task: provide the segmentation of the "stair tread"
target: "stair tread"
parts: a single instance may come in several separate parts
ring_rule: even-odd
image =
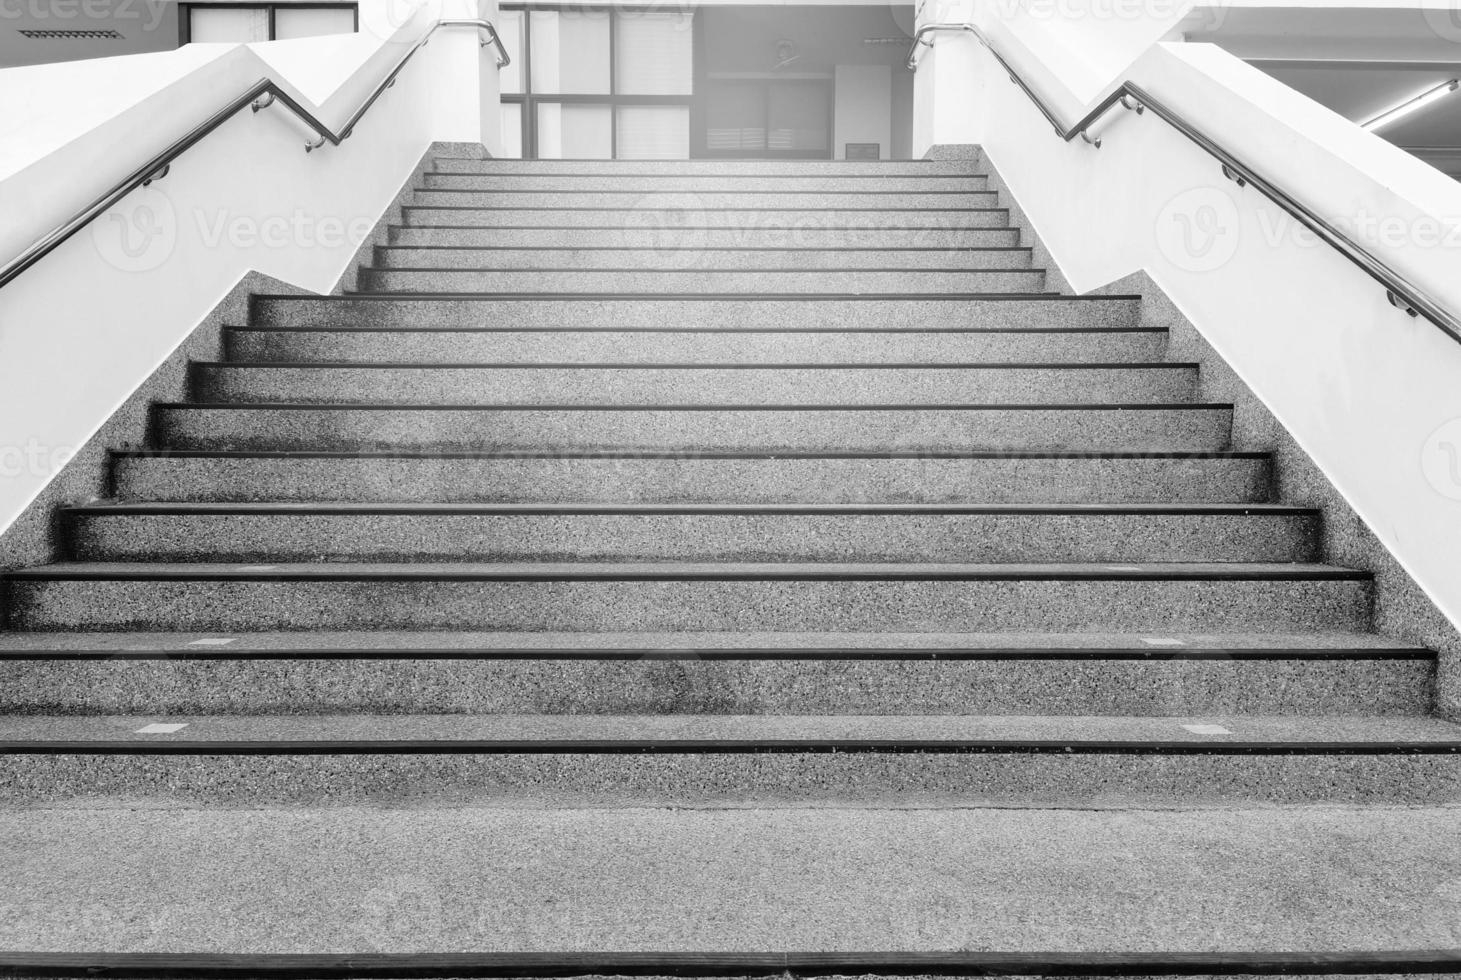
[[[103,632],[0,632],[0,657],[56,653],[93,653],[107,658],[124,652],[223,657],[248,654],[393,655],[453,654],[490,656],[502,653],[568,657],[625,654],[684,654],[691,657],[804,655],[808,652],[840,657],[918,655],[948,658],[956,656],[1077,657],[1102,658],[1118,656],[1164,659],[1178,657],[1259,658],[1295,655],[1316,658],[1434,658],[1434,652],[1423,646],[1380,634],[1343,632],[1287,634],[1264,633],[1198,634],[1171,631],[1152,634],[1084,633],[975,633],[541,632],[407,631],[405,630],[207,633]]]
[[[845,975],[1226,975],[1254,961],[1283,976],[1339,971],[1429,973],[1461,967],[1450,896],[1461,873],[1461,824],[1452,808],[1323,807],[1173,810],[932,809],[922,808],[692,808],[402,807],[138,808],[107,799],[100,808],[0,810],[0,835],[26,845],[5,891],[24,912],[7,927],[7,947],[68,953],[10,952],[0,963],[130,964],[139,976],[204,975],[201,966],[233,965],[235,973],[374,976],[779,975],[797,963],[843,962]]]
[[[1088,563],[1005,564],[901,563],[720,563],[666,562],[659,563],[557,562],[511,563],[235,563],[59,562],[9,572],[12,580],[133,580],[346,581],[360,579],[403,581],[601,580],[605,581],[660,580],[973,580],[996,581],[1043,580],[1173,581],[1368,581],[1372,575],[1364,571],[1320,563],[1146,563],[1142,564]]]
[[[902,744],[1073,748],[1136,747],[1234,750],[1243,747],[1411,747],[1434,751],[1461,752],[1461,725],[1434,718],[1369,716],[1314,717],[1209,715],[1180,717],[909,715],[600,715],[596,714],[406,715],[343,714],[310,716],[188,715],[166,716],[0,716],[0,752],[27,743],[90,743],[159,749],[188,744],[228,743],[389,745],[395,743],[494,745],[532,744],[595,745],[606,748],[663,743],[729,747],[784,744],[793,746]],[[150,734],[137,731],[153,723],[186,725],[176,732]],[[1219,726],[1227,732],[1215,734],[1202,726]]]

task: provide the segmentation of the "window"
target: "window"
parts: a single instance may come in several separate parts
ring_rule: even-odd
[[[180,19],[181,43],[248,43],[336,34],[355,33],[358,29],[358,11],[356,3],[260,4],[225,4],[189,3],[182,5]]]
[[[683,159],[689,156],[695,56],[695,12],[622,8],[506,6],[500,12],[501,35],[515,63],[501,75],[505,153],[545,159]]]

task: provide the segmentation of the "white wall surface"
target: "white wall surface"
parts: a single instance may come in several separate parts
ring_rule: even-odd
[[[877,143],[881,159],[890,159],[892,155],[892,72],[888,65],[837,65],[834,74],[834,159],[845,159],[846,143]]]
[[[921,144],[980,142],[1076,290],[1092,290],[1141,269],[1147,271],[1268,407],[1453,623],[1461,622],[1461,395],[1461,346],[1427,321],[1411,318],[1389,306],[1381,287],[1259,195],[1223,178],[1215,161],[1150,113],[1140,117],[1117,109],[1104,129],[1104,148],[1059,141],[1037,111],[984,52],[967,41],[939,41],[919,74],[920,98],[936,83],[931,112],[924,106]],[[1461,185],[1212,45],[1160,43],[1147,49],[1124,74],[1195,122],[1240,158],[1344,228],[1455,311],[1461,304]],[[1032,56],[994,22],[989,27],[1007,60],[1022,68]],[[964,93],[966,111],[957,121],[938,111],[956,98],[949,91]],[[1041,75],[1058,80],[1062,66],[1045,64]]]
[[[307,129],[282,106],[238,114],[175,162],[168,177],[132,194],[0,291],[0,528],[8,526],[67,460],[251,269],[320,293],[329,292],[431,141],[469,141],[497,141],[495,61],[470,28],[439,30],[343,144],[304,153]],[[399,23],[384,18],[356,35],[243,46],[192,46],[173,52],[0,72],[0,118],[13,134],[0,151],[0,254],[5,261],[105,191],[111,184],[262,77],[272,77],[336,128],[438,16],[477,16],[474,1],[398,11]]]

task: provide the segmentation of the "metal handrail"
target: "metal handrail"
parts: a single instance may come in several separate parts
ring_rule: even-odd
[[[1020,76],[1000,54],[980,28],[970,23],[927,24],[916,31],[907,64],[916,71],[920,49],[932,45],[929,34],[953,31],[973,34],[1052,126],[1056,134],[1067,143],[1079,136],[1098,149],[1102,138],[1089,136],[1088,130],[1116,104],[1141,115],[1147,109],[1219,162],[1223,176],[1242,186],[1251,186],[1383,286],[1389,303],[1413,317],[1422,316],[1447,333],[1454,340],[1461,342],[1461,321],[1436,298],[1248,164],[1242,161],[1195,125],[1137,85],[1127,80],[1106,96],[1075,123],[1066,128],[1053,110]]]
[[[174,160],[248,106],[256,113],[279,101],[315,132],[315,139],[305,142],[305,152],[311,152],[328,143],[337,146],[352,135],[354,127],[385,91],[394,85],[398,75],[439,28],[471,26],[488,33],[480,46],[495,45],[497,66],[500,70],[512,62],[494,26],[488,20],[440,20],[424,33],[349,118],[338,133],[269,78],[260,79],[240,95],[122,179],[90,204],[34,243],[0,269],[0,287],[4,287],[113,206],[131,192],[166,176]]]

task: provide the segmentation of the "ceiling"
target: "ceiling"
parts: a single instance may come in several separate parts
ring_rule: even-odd
[[[1300,92],[1356,123],[1363,123],[1452,78],[1461,77],[1461,15],[1451,16],[1445,0],[1430,2],[1396,2],[1366,6],[1354,3],[1315,3],[1308,6],[1215,7],[1205,12],[1200,6],[1181,28],[1186,40],[1215,43]],[[1456,93],[1376,132],[1455,177],[1461,178],[1461,92]]]

